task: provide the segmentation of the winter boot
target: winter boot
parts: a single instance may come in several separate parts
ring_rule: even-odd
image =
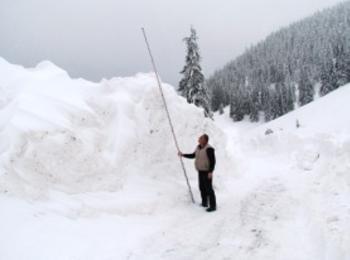
[[[206,209],[207,212],[211,212],[216,211],[216,207],[210,207]]]

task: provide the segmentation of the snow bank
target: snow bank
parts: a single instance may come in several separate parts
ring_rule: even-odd
[[[256,173],[263,172],[268,169],[270,173],[263,175],[266,180],[269,175],[286,187],[286,194],[292,198],[286,209],[278,208],[279,215],[287,210],[295,217],[288,225],[284,234],[279,230],[271,233],[283,235],[284,253],[279,259],[287,259],[288,251],[292,252],[293,247],[300,247],[293,237],[288,238],[288,233],[299,234],[311,250],[303,252],[296,259],[348,259],[350,238],[349,231],[350,209],[346,201],[350,194],[350,119],[348,115],[350,108],[349,98],[350,94],[350,83],[329,94],[305,106],[271,122],[261,125],[250,131],[249,135],[242,137],[240,144],[243,152],[251,157],[256,165],[247,171]],[[273,225],[263,224],[270,234],[273,229]],[[288,198],[282,198],[282,191],[279,198],[283,203]]]
[[[115,78],[97,83],[88,82],[82,79],[71,79],[67,73],[50,62],[46,61],[39,64],[34,68],[28,69],[10,64],[0,58],[0,110],[0,158],[1,162],[0,191],[18,195],[23,194],[38,197],[45,194],[50,190],[57,190],[69,193],[78,193],[92,191],[117,191],[122,188],[127,178],[133,175],[166,181],[173,181],[184,187],[183,195],[186,193],[184,181],[157,86],[153,74],[141,74],[128,78]],[[164,83],[164,89],[181,148],[187,152],[193,152],[200,133],[207,132],[212,138],[211,143],[217,148],[220,164],[218,170],[223,172],[227,170],[226,156],[224,152],[225,138],[221,131],[215,127],[212,121],[204,118],[201,110],[186,103],[184,99],[178,96],[173,87]],[[196,179],[191,162],[185,164],[190,172],[192,181]]]

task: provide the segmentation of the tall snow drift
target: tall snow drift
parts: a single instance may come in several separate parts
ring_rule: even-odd
[[[132,174],[164,180],[171,180],[184,183],[180,167],[156,82],[153,74],[141,74],[128,78],[114,78],[97,84],[80,79],[71,79],[66,72],[46,60],[32,69],[28,69],[10,64],[4,60],[0,59],[0,143],[1,174],[0,179],[0,189],[6,192],[39,196],[51,189],[72,193],[91,191],[116,191],[123,185],[123,181]],[[184,99],[178,96],[173,87],[164,83],[164,89],[181,148],[187,152],[192,152],[195,147],[198,135],[204,132],[208,133],[214,146],[225,147],[223,133],[209,120],[204,118],[201,110],[194,106],[187,104]],[[224,148],[218,150],[218,158],[225,158]],[[192,163],[186,163],[189,169],[193,168]],[[221,163],[221,170],[225,171],[224,163]]]

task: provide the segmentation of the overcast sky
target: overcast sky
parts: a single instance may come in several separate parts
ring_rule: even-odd
[[[184,65],[185,47],[183,37],[188,36],[191,24],[197,29],[204,73],[208,76],[253,44],[263,39],[271,32],[341,1],[337,0],[174,0],[32,0],[0,0],[0,55],[12,63],[33,66],[43,60],[50,60],[67,71],[72,77],[82,77],[94,81],[115,76],[128,76],[140,72],[150,72],[151,68],[140,29],[143,25],[146,29],[162,80],[176,85],[180,77],[179,72]]]

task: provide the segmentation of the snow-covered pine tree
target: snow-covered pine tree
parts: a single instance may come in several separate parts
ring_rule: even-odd
[[[230,116],[233,120],[234,121],[239,121],[243,120],[244,116],[244,98],[240,89],[235,89],[231,94],[230,112]]]
[[[298,84],[299,94],[299,98],[298,102],[300,106],[302,106],[309,103],[313,101],[314,97],[314,89],[313,85],[310,80],[306,70],[305,67],[300,73],[300,78]]]
[[[226,104],[227,105],[228,96],[220,86],[216,87],[213,83],[212,87],[213,86],[210,93],[211,99],[211,107],[213,110],[214,111],[219,110],[222,105],[223,108]]]
[[[200,64],[201,57],[199,52],[199,48],[197,42],[198,37],[195,29],[191,26],[191,33],[189,37],[184,38],[187,48],[187,53],[185,61],[185,65],[183,69],[180,73],[183,74],[183,77],[179,83],[179,87],[178,90],[182,96],[186,98],[188,103],[192,103],[204,109],[204,113],[206,117],[211,117],[211,115],[208,92],[205,84],[204,83],[204,76]]]
[[[270,101],[275,101],[274,100],[273,97],[273,92],[269,89],[268,88],[265,94],[266,99],[269,100],[269,102],[264,103],[263,107],[264,117],[265,121],[269,121],[273,119],[274,118],[273,113],[273,109],[274,103]]]
[[[260,100],[260,95],[257,89],[253,89],[250,93],[250,104],[251,102],[250,109],[250,116],[249,116],[251,121],[254,122],[260,121],[259,120],[259,109],[258,111]]]
[[[269,95],[268,93],[269,98],[269,102],[267,105],[265,113],[265,118],[267,121],[272,120],[280,116],[281,112],[281,101],[280,96],[276,90],[275,87],[271,87],[269,90]]]
[[[321,77],[321,83],[320,94],[323,96],[336,89],[339,87],[337,78],[336,69],[334,63],[334,61],[331,61],[326,64],[322,70]]]
[[[346,52],[344,52],[342,56],[341,55],[337,61],[336,73],[337,81],[337,85],[342,86],[349,82],[350,82],[350,51]]]

